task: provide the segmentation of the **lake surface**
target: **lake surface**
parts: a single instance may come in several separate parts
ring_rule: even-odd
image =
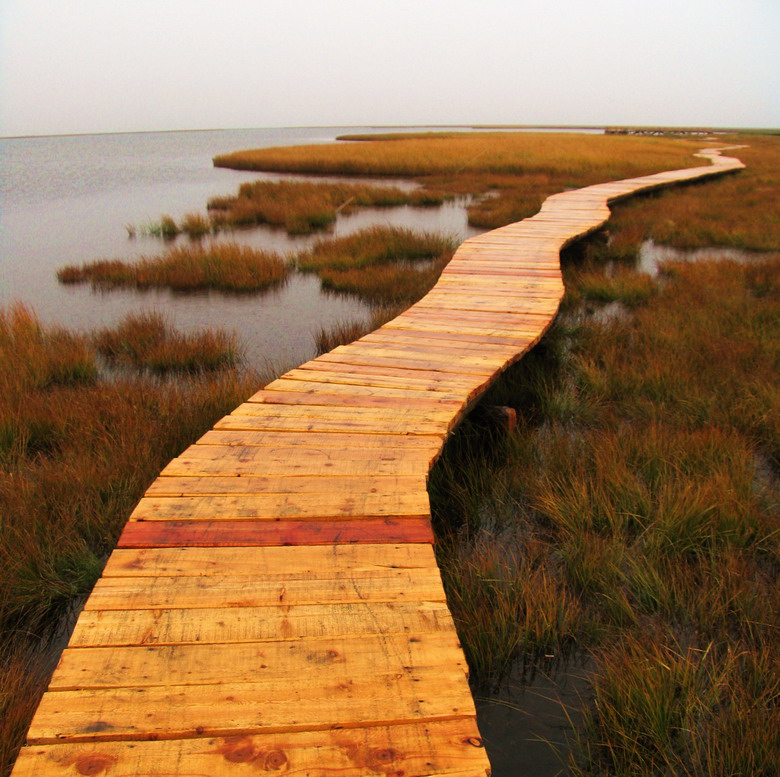
[[[322,327],[368,315],[370,307],[357,299],[321,293],[318,278],[294,273],[283,287],[264,293],[238,296],[219,292],[175,293],[166,290],[93,292],[87,285],[61,286],[54,275],[60,266],[103,258],[130,259],[163,251],[165,244],[157,238],[142,236],[130,239],[125,225],[142,227],[167,213],[176,219],[191,211],[204,211],[209,197],[234,193],[243,181],[300,177],[234,171],[212,167],[212,158],[218,154],[246,148],[333,142],[340,133],[386,131],[355,127],[333,127],[94,135],[0,139],[0,306],[19,300],[34,309],[43,321],[85,330],[112,325],[129,313],[150,310],[164,312],[176,326],[188,332],[207,326],[236,331],[250,365],[261,368],[269,364],[290,367],[314,356],[313,335]],[[455,234],[460,241],[481,231],[468,227],[463,201],[436,208],[367,209],[339,218],[331,235],[340,236],[374,224],[391,224]],[[303,249],[324,235],[289,237],[284,231],[260,227],[223,234],[219,237],[283,253]]]

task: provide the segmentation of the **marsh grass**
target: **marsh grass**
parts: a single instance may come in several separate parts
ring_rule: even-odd
[[[774,753],[766,737],[777,742],[780,611],[780,508],[776,367],[780,360],[780,263],[773,259],[749,265],[709,261],[667,264],[658,280],[632,279],[606,252],[613,275],[599,277],[599,265],[566,269],[574,300],[582,300],[602,285],[625,300],[626,288],[648,288],[627,316],[604,323],[580,313],[576,301],[540,344],[489,391],[485,401],[517,408],[519,429],[506,440],[497,440],[469,423],[459,429],[431,476],[430,493],[439,540],[437,551],[451,606],[477,687],[491,687],[517,663],[578,649],[594,653],[593,705],[585,705],[587,725],[573,747],[571,771],[576,774],[772,774]]]
[[[327,328],[320,328],[314,337],[317,356],[326,353],[338,346],[351,343],[368,333],[373,331],[397,316],[405,309],[405,305],[380,305],[374,309],[368,319],[345,320]]]
[[[231,242],[214,242],[205,245],[200,243],[172,247],[162,254],[154,257],[144,257],[133,263],[116,260],[101,260],[77,266],[70,265],[57,270],[58,281],[65,284],[89,283],[95,288],[107,290],[130,287],[141,289],[152,288],[168,288],[178,291],[209,289],[233,292],[255,292],[280,283],[287,277],[288,270],[283,259],[276,254],[258,250]]]
[[[543,133],[426,133],[422,135],[360,136],[366,142],[240,151],[215,158],[214,165],[240,169],[326,174],[416,177],[424,185],[424,190],[451,196],[474,195],[475,199],[468,207],[468,221],[474,227],[495,228],[534,215],[546,196],[558,191],[595,183],[699,164],[691,155],[702,143],[689,140]]]
[[[334,223],[339,213],[347,214],[361,207],[393,207],[404,205],[423,207],[441,205],[444,199],[443,193],[430,190],[405,191],[397,187],[364,184],[324,183],[293,181],[258,181],[241,184],[237,196],[224,196],[212,198],[207,205],[213,225],[218,228],[255,226],[262,224],[283,228],[290,234],[306,234],[326,229]]]
[[[377,304],[412,304],[428,292],[454,253],[456,242],[453,238],[433,233],[423,233],[397,227],[373,227],[342,238],[320,241],[313,248],[297,255],[294,260],[296,267],[305,272],[317,272],[323,289],[350,294]]]
[[[580,743],[589,757],[587,767],[572,763],[574,775],[602,774],[767,775],[777,774],[777,743],[780,739],[780,716],[776,713],[780,690],[775,651],[765,644],[749,652],[711,643],[682,644],[672,632],[629,638],[623,644],[611,646],[597,653],[598,672],[593,686],[595,702],[586,717],[587,740]]]
[[[334,144],[323,146],[295,146],[240,151],[215,157],[214,165],[236,169],[325,174],[419,177],[432,175],[468,173],[511,174],[550,173],[575,179],[583,177],[604,181],[700,164],[689,156],[701,147],[701,141],[547,133],[506,133],[476,132],[438,135],[433,133],[424,137],[364,138],[371,142]]]
[[[163,381],[147,376],[99,379],[89,337],[42,325],[30,310],[17,306],[0,312],[0,591],[0,665],[4,724],[0,747],[4,769],[12,761],[52,666],[41,667],[39,647],[74,600],[90,591],[134,504],[163,466],[257,388],[258,376],[231,369],[197,373]]]
[[[750,144],[733,152],[748,165],[741,173],[695,185],[671,188],[614,206],[610,226],[618,247],[625,253],[636,252],[640,243],[646,239],[683,249],[704,248],[715,246],[761,251],[780,251],[780,223],[774,214],[773,204],[780,200],[780,145],[776,138],[751,136],[735,139]]]
[[[156,313],[130,314],[115,327],[101,330],[94,335],[93,341],[98,352],[112,364],[129,366],[139,370],[146,370],[158,375],[179,372],[193,373],[235,366],[240,361],[236,337],[219,330],[210,330],[189,334],[176,332],[162,314]]]

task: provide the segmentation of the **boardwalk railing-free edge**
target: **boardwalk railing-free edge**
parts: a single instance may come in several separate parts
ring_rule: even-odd
[[[642,191],[741,169],[740,161],[706,150],[710,165],[596,185],[548,197],[537,216],[464,241],[428,296],[376,331],[288,372],[241,405],[165,468],[136,508],[89,599],[34,718],[12,777],[51,775],[206,775],[210,777],[273,773],[351,777],[370,774],[484,776],[490,768],[478,730],[464,662],[434,556],[426,480],[448,434],[487,387],[539,340],[554,318],[564,291],[558,258],[564,245],[602,226],[609,216],[608,202]]]

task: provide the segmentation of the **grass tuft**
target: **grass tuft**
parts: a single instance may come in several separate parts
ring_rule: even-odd
[[[276,254],[257,250],[234,243],[213,242],[207,245],[197,244],[170,247],[164,254],[154,257],[143,257],[134,264],[117,260],[102,260],[78,266],[67,266],[60,269],[56,275],[61,283],[90,283],[94,288],[105,289],[132,287],[141,289],[159,287],[182,291],[212,289],[234,292],[254,292],[280,283],[287,277],[287,268],[282,258]]]
[[[219,331],[208,330],[187,335],[176,332],[160,313],[142,313],[128,316],[115,327],[98,331],[94,337],[94,343],[99,353],[113,364],[130,366],[139,370],[146,370],[159,375],[175,372],[193,373],[235,366],[239,362],[238,349],[235,336]]]

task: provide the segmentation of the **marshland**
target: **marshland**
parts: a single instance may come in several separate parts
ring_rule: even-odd
[[[778,443],[778,290],[780,227],[771,210],[780,193],[780,140],[774,136],[720,137],[709,146],[749,143],[735,152],[748,168],[734,175],[618,203],[605,230],[567,250],[563,263],[567,292],[558,320],[539,345],[497,383],[481,404],[515,407],[519,426],[504,434],[476,411],[451,439],[429,482],[440,565],[469,664],[495,774],[513,774],[545,755],[570,774],[774,774],[780,726]],[[4,764],[11,763],[54,661],[51,647],[96,578],[134,502],[164,464],[282,367],[357,338],[425,294],[463,237],[533,215],[548,194],[593,183],[699,164],[700,139],[518,133],[426,133],[313,144],[300,132],[265,150],[226,154],[203,166],[201,139],[164,138],[158,165],[182,143],[192,143],[181,190],[175,197],[165,174],[151,166],[128,200],[101,201],[87,188],[66,197],[22,184],[8,215],[13,296],[38,288],[26,307],[6,302],[0,323],[2,575]],[[639,262],[649,243],[702,252],[693,260],[662,261],[650,274]],[[536,729],[527,719],[536,688],[553,697],[550,727]],[[525,756],[489,728],[497,704],[506,712],[500,723],[524,741]],[[119,152],[93,175],[110,191],[124,158]],[[86,139],[73,139],[75,166],[97,151]],[[37,225],[49,210],[59,216],[60,240]],[[737,248],[739,261],[708,258],[706,249]],[[268,136],[232,138],[236,146],[271,146]],[[554,699],[573,675],[578,692]],[[21,251],[23,227],[34,245]],[[33,264],[35,249],[52,258]]]

